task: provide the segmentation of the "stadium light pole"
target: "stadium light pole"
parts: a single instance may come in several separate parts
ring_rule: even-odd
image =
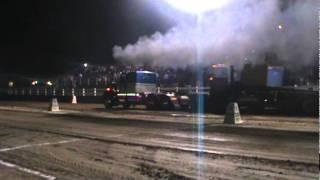
[[[201,67],[203,59],[203,49],[201,41],[202,25],[202,18],[206,12],[213,11],[222,8],[228,4],[232,0],[164,0],[173,7],[179,10],[190,14],[196,16],[197,20],[196,31],[196,47],[197,76],[197,85],[201,87],[204,85],[203,69]],[[197,131],[198,161],[197,165],[198,175],[198,179],[202,179],[202,173],[203,169],[202,166],[203,162],[202,161],[202,157],[204,149],[204,142],[203,144],[204,136],[204,120],[203,116],[204,112],[204,94],[198,93],[196,97],[196,101],[197,123]]]

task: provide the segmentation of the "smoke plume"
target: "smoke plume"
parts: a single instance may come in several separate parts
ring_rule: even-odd
[[[285,2],[278,0],[244,0],[240,1],[235,1],[228,6],[216,11],[203,14],[198,27],[196,21],[181,21],[174,27],[169,30],[164,34],[157,32],[150,36],[141,36],[135,44],[129,44],[124,47],[114,46],[113,53],[114,58],[120,61],[136,64],[148,63],[156,66],[173,67],[183,67],[187,65],[194,65],[197,61],[197,47],[200,47],[202,56],[201,62],[205,65],[215,63],[226,63],[240,66],[247,61],[257,62],[262,61],[266,52],[271,52],[276,54],[279,59],[289,64],[297,64],[295,65],[307,64],[316,58],[318,53],[318,12],[319,2],[314,0],[292,1]]]

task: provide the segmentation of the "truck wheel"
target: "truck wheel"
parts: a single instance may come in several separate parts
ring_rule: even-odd
[[[146,109],[150,110],[154,110],[155,108],[155,101],[152,99],[148,99],[146,102]]]
[[[105,100],[104,103],[105,109],[111,109],[112,108],[112,104],[111,100]]]
[[[251,106],[250,105],[250,109],[252,110],[252,113],[261,115],[262,114],[264,113],[264,107],[262,103],[260,104],[255,104]]]

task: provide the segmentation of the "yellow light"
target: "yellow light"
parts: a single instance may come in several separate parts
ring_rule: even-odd
[[[38,81],[32,81],[31,85],[32,84],[33,85],[37,85],[38,83]]]
[[[227,67],[225,64],[214,64],[213,63],[212,68],[216,68]]]
[[[47,85],[50,86],[52,86],[53,85],[51,81],[47,81]]]
[[[9,81],[8,85],[9,87],[13,87],[14,86],[14,82],[13,81]]]
[[[176,101],[178,99],[175,97],[170,97],[171,101]]]
[[[214,80],[214,77],[209,77],[210,82],[211,81]]]

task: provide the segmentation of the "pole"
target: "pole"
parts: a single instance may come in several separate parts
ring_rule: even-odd
[[[85,96],[86,95],[85,88],[83,88],[82,91],[82,96]]]
[[[236,101],[235,95],[235,91],[234,78],[234,67],[232,64],[230,67],[230,81],[231,95],[231,103]]]

